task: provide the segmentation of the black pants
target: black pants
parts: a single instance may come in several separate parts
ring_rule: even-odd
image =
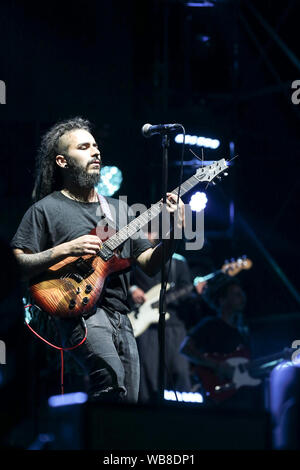
[[[140,374],[139,369],[139,358],[136,343],[130,321],[128,317],[117,312],[112,315],[99,307],[94,314],[85,320],[87,328],[87,338],[82,345],[69,352],[88,374],[89,380],[88,396],[90,401],[124,401],[134,403],[138,398]],[[65,347],[71,347],[80,342],[84,334],[84,325],[80,319],[60,319],[56,320]]]
[[[180,346],[183,340],[186,335],[186,331],[184,327],[180,325],[166,325],[165,334],[165,389],[189,392],[191,389],[191,384],[189,370],[189,364],[185,357],[179,353]],[[158,381],[159,363],[159,352],[158,329],[157,325],[151,325],[146,332],[137,338],[137,342],[140,356],[141,368],[141,379],[139,401],[145,403],[149,403],[156,400],[159,387]]]

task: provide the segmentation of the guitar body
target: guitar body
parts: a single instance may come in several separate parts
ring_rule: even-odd
[[[291,348],[284,348],[282,351],[250,361],[250,350],[239,347],[231,354],[224,355],[218,354],[206,354],[204,358],[216,362],[222,362],[232,367],[233,373],[231,380],[225,380],[221,381],[220,379],[211,368],[201,365],[193,366],[193,370],[200,380],[208,395],[216,402],[220,402],[233,396],[238,389],[244,386],[254,387],[259,385],[263,381],[259,378],[255,378],[250,374],[254,374],[260,373],[260,376],[265,376],[276,366],[286,359],[290,361],[294,350]],[[263,374],[261,374],[263,369]]]
[[[145,294],[146,300],[138,309],[137,311],[133,311],[128,314],[128,316],[132,324],[133,329],[135,338],[139,336],[146,331],[151,324],[159,322],[159,308],[157,305],[159,301],[161,287],[160,283],[154,286]],[[168,320],[170,316],[167,312],[164,319]],[[171,287],[168,283],[167,290]]]
[[[137,337],[144,333],[151,324],[159,322],[159,303],[161,284],[157,284],[150,289],[145,293],[146,301],[136,310],[129,313],[128,316],[132,324],[135,337]],[[246,258],[241,258],[236,261],[229,263],[223,265],[222,270],[224,272],[226,271],[230,276],[234,276],[244,269],[250,269],[252,265],[252,261]],[[197,286],[199,283],[203,283],[204,278],[196,277],[192,285],[185,286],[184,288],[178,289],[172,292],[168,292],[166,298],[166,302],[175,301],[193,290],[193,286]],[[218,272],[209,274],[206,278],[211,278],[215,276]],[[165,318],[167,321],[170,316],[167,312]],[[170,287],[168,283],[167,289],[168,291]]]
[[[208,396],[216,402],[216,403],[221,402],[231,397],[236,393],[237,389],[243,386],[255,386],[262,382],[261,381],[250,376],[247,370],[243,370],[243,365],[248,364],[250,356],[249,351],[245,349],[238,349],[230,354],[207,354],[206,357],[218,362],[225,362],[235,368],[231,382],[228,379],[222,380],[216,375],[214,371],[202,365],[194,366],[193,369],[195,373],[199,378]]]
[[[131,266],[132,262],[131,258],[121,258],[117,252],[114,252],[113,256],[105,262],[99,255],[87,255],[80,257],[68,257],[51,267],[34,281],[29,288],[30,293],[34,300],[34,302],[37,306],[51,315],[66,318],[70,318],[77,317],[92,310],[103,292],[105,281],[112,273],[119,273],[126,270]],[[94,229],[90,234],[95,234]]]

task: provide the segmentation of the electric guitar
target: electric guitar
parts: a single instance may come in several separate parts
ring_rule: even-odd
[[[118,273],[129,269],[133,261],[129,258],[121,258],[118,251],[119,247],[162,211],[164,202],[159,201],[135,219],[108,238],[99,237],[103,243],[96,255],[86,255],[79,257],[67,257],[60,262],[52,266],[36,279],[32,280],[29,289],[34,304],[51,315],[66,318],[79,316],[92,310],[100,298],[105,286],[106,279],[114,273]],[[182,184],[180,190],[181,197],[200,182],[211,182],[228,168],[226,160],[222,159],[207,166],[199,168],[196,173]],[[172,192],[178,196],[179,187]],[[90,234],[97,234],[97,228],[92,230]]]
[[[145,293],[146,301],[136,309],[130,312],[128,316],[132,324],[135,337],[137,337],[146,331],[150,325],[159,321],[159,301],[161,284],[157,284]],[[173,291],[169,291],[170,287],[170,284],[167,285],[166,304],[167,305],[183,297],[192,291],[197,284],[211,279],[221,272],[228,274],[230,276],[235,276],[242,270],[246,270],[252,268],[252,261],[246,257],[242,257],[225,264],[219,270],[202,277],[196,277],[193,282],[194,283]],[[166,313],[165,319],[168,320],[170,318],[170,314]]]
[[[265,376],[276,366],[285,360],[291,360],[292,355],[295,350],[291,348],[287,348],[277,353],[251,361],[250,360],[250,354],[248,350],[244,348],[238,348],[232,354],[205,354],[203,357],[203,365],[192,366],[192,370],[200,381],[205,391],[207,396],[217,403],[225,400],[234,395],[239,388],[247,386],[252,387],[258,386],[263,380],[257,377]],[[216,373],[213,365],[211,365],[217,363],[223,363],[232,368],[232,379],[220,379]]]

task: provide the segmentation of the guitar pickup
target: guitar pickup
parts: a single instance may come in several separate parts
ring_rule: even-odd
[[[82,282],[83,278],[82,276],[77,273],[72,273],[71,276],[75,281],[79,283]],[[80,292],[76,292],[77,294]]]
[[[89,263],[87,263],[84,259],[80,257],[75,263],[74,265],[77,271],[77,273],[74,273],[79,277],[86,278],[90,276],[94,271],[94,270]]]

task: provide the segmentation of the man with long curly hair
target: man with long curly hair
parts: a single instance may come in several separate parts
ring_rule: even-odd
[[[98,194],[95,188],[100,180],[101,156],[98,146],[91,132],[91,125],[87,120],[77,117],[54,125],[43,137],[38,155],[36,180],[33,193],[34,203],[25,214],[11,243],[24,279],[30,280],[68,256],[78,257],[86,255],[95,255],[101,247],[101,241],[98,236],[89,234],[107,214],[107,207],[113,209],[110,213],[119,214],[119,220],[114,220],[118,229],[130,221],[130,210],[124,201],[104,197]],[[87,338],[85,343],[70,352],[87,373],[89,378],[89,396],[90,400],[137,401],[139,385],[139,360],[135,340],[130,321],[126,315],[130,310],[127,300],[129,282],[128,273],[115,276],[107,281],[104,292],[94,309],[86,314]],[[138,265],[148,274],[152,275],[159,270],[162,254],[161,243],[154,248],[147,239],[134,237],[123,244],[121,250],[121,256],[125,258],[133,257]],[[80,342],[84,332],[81,318],[55,318],[65,347],[70,347]],[[168,193],[167,200],[167,209],[170,214],[178,214],[177,220],[178,226],[182,228],[184,216],[184,205],[180,199],[177,205],[176,196]],[[171,238],[167,243],[167,257],[172,256],[173,242]]]

